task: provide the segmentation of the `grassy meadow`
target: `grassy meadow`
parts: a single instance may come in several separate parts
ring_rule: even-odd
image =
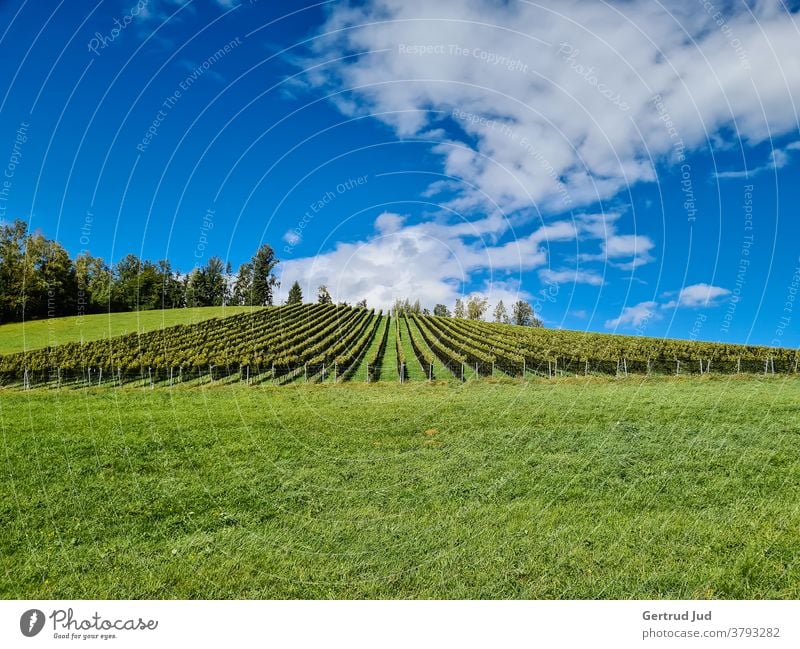
[[[0,355],[72,342],[96,340],[124,335],[135,332],[144,332],[182,324],[191,324],[215,317],[223,317],[253,310],[258,307],[225,306],[227,307],[203,307],[97,314],[46,319],[0,325]]]
[[[800,379],[705,376],[701,378],[562,379],[525,382],[482,380],[461,385],[413,383],[269,386],[217,385],[168,389],[7,390],[0,393],[3,451],[0,474],[0,597],[33,599],[98,598],[800,598]]]

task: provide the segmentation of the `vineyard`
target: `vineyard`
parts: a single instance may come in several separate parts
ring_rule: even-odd
[[[71,343],[0,356],[0,379],[3,385],[18,387],[84,385],[170,385],[195,382],[238,381],[256,385],[267,383],[366,381],[461,381],[484,377],[516,377],[582,375],[749,373],[772,374],[797,372],[798,352],[790,349],[707,343],[534,328],[414,314],[395,316],[364,308],[321,304],[293,305],[266,308],[227,317],[82,343]]]

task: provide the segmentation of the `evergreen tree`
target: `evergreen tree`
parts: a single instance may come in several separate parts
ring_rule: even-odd
[[[241,265],[234,283],[231,303],[239,306],[251,305],[251,299],[253,276],[253,265],[250,261]]]
[[[289,291],[287,299],[287,304],[301,304],[303,300],[302,292],[301,287],[298,281],[295,281],[292,285]]]
[[[253,274],[251,294],[252,293],[251,304],[257,306],[268,306],[273,304],[274,289],[280,285],[273,271],[279,262],[272,248],[268,244],[264,244],[258,250],[252,259],[253,269]]]
[[[463,302],[459,297],[455,303],[453,317],[458,318],[465,318],[465,311]]]
[[[436,304],[433,311],[433,316],[446,317],[451,317],[451,314],[448,308],[443,304]]]

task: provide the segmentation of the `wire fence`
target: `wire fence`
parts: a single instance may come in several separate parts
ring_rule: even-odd
[[[387,363],[372,365],[362,362],[345,366],[334,363],[291,365],[272,364],[268,366],[246,365],[210,365],[203,367],[163,367],[117,368],[99,367],[31,369],[0,374],[0,382],[3,386],[26,389],[37,387],[141,386],[148,387],[214,383],[244,383],[248,385],[285,385],[295,383],[387,382],[452,381],[461,382],[491,377],[496,378],[556,377],[589,375],[624,377],[631,375],[667,375],[748,374],[773,375],[798,373],[798,359],[708,359],[594,360],[560,357],[549,359],[526,358],[522,363],[448,363],[441,361],[431,365],[414,361],[412,373],[407,363]]]

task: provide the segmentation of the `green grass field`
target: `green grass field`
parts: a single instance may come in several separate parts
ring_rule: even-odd
[[[310,385],[250,388],[237,384],[190,388],[3,391],[0,400],[3,447],[0,478],[0,598],[118,598],[800,598],[800,380],[793,377],[763,379],[707,376],[700,378],[559,379],[554,381],[506,382]]]
[[[71,342],[95,340],[122,335],[138,331],[143,332],[181,324],[195,323],[214,317],[223,317],[253,310],[258,307],[203,307],[88,315],[80,317],[68,317],[38,320],[0,325],[0,355]]]

